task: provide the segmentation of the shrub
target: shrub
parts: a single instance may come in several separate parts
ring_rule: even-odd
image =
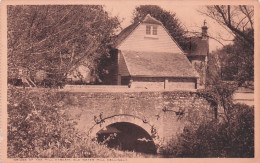
[[[31,91],[28,89],[17,89],[10,86],[8,92],[8,120],[7,153],[9,158],[44,158],[49,157],[53,158],[56,157],[60,158],[91,157],[139,157],[135,152],[125,152],[107,148],[105,145],[101,145],[85,136],[75,129],[76,124],[67,117],[62,107],[63,95],[50,89],[43,89],[40,91]]]
[[[198,129],[193,129],[193,126],[186,126],[183,131],[183,133],[179,135],[177,139],[172,139],[162,150],[163,154],[167,157],[192,157],[196,158],[207,157],[254,157],[254,108],[246,105],[236,104],[231,109],[229,116],[229,121],[222,121],[214,120],[208,123],[204,123],[200,125]]]

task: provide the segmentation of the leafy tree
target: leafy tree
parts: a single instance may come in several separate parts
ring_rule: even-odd
[[[254,108],[246,105],[238,104],[233,104],[232,96],[237,87],[236,82],[227,82],[222,80],[221,58],[215,53],[209,55],[207,72],[206,89],[198,91],[198,95],[204,98],[212,104],[212,107],[215,111],[215,119],[207,122],[201,122],[197,128],[192,124],[188,124],[180,135],[175,139],[170,140],[163,148],[162,152],[167,157],[191,157],[195,158],[208,157],[254,157]]]
[[[232,97],[234,93],[237,88],[237,82],[231,82],[223,81],[222,78],[222,62],[218,54],[219,53],[211,53],[208,58],[207,71],[206,70],[207,75],[206,82],[206,89],[200,91],[205,98],[214,105],[211,106],[214,106],[217,113],[225,113],[221,115],[225,120],[229,121],[229,117],[228,114],[233,104],[233,100]]]
[[[246,81],[254,80],[254,7],[252,6],[241,5],[237,6],[223,5],[217,5],[213,6],[206,6],[204,11],[200,12],[211,18],[221,25],[227,30],[234,36],[233,44],[225,46],[224,48],[218,51],[219,57],[221,62],[223,79],[226,80],[233,80],[238,81],[239,86]]]
[[[154,5],[142,5],[140,6],[135,8],[135,10],[133,14],[133,21],[136,22],[140,21],[143,18],[148,14],[160,21],[161,21],[164,26],[169,32],[170,34],[177,42],[182,48],[184,50],[188,49],[189,47],[189,41],[188,37],[185,36],[186,32],[184,28],[178,18],[176,18],[176,14],[172,12],[167,11],[158,6]]]
[[[232,82],[226,82],[222,80],[221,65],[221,59],[215,53],[209,55],[207,72],[206,89],[198,91],[198,95],[204,98],[210,102],[216,114],[215,119],[207,122],[201,122],[197,128],[192,124],[188,124],[180,135],[175,139],[170,140],[162,149],[163,154],[167,157],[190,157],[194,158],[211,157],[254,157],[254,108],[246,105],[238,104],[234,104],[232,100],[232,96],[237,87],[236,83]]]
[[[245,158],[254,157],[254,109],[246,105],[236,104],[233,108],[229,115],[230,117],[230,122],[213,120],[211,122],[200,124],[199,128],[195,129],[193,125],[186,126],[183,133],[178,136],[177,140],[172,140],[164,147],[163,154],[169,157],[191,157],[195,158],[216,157],[229,157]]]
[[[133,152],[121,151],[114,149],[110,149],[106,146],[90,139],[84,132],[78,130],[74,121],[70,118],[66,111],[66,107],[71,105],[72,98],[63,93],[48,89],[32,91],[27,89],[20,89],[10,86],[8,90],[8,105],[7,110],[8,114],[7,135],[7,156],[10,158],[84,158],[88,157],[92,158],[113,157],[142,157],[137,153]]]
[[[111,39],[115,34],[115,30],[120,26],[117,17],[109,17],[108,13],[104,10],[102,6],[96,6],[90,5],[84,6],[76,5],[72,6],[54,5],[47,5],[43,6],[8,6],[8,61],[9,71],[15,70],[16,67],[21,67],[29,72],[30,76],[40,70],[44,71],[57,82],[65,78],[68,74],[76,69],[79,65],[83,65],[89,68],[93,74],[99,74],[97,67],[98,67],[101,59],[105,57],[108,52],[107,48],[110,43],[111,45]]]
[[[219,60],[221,77],[222,80],[231,81],[237,81],[239,85],[241,85],[246,81],[253,81],[254,79],[254,59],[253,52],[250,52],[250,49],[249,49],[242,43],[238,40],[235,40],[234,44],[224,46],[222,49],[215,51],[213,55],[214,55],[218,56]]]

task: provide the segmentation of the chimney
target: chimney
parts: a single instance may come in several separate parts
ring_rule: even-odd
[[[202,27],[202,39],[208,39],[207,29],[208,30],[206,19],[205,21],[204,19],[204,25]]]

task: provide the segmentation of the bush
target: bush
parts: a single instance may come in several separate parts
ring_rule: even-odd
[[[7,153],[9,158],[55,158],[62,158],[107,157],[139,157],[135,152],[128,152],[118,151],[114,149],[110,149],[105,146],[93,141],[75,129],[76,124],[67,117],[62,106],[63,98],[63,94],[48,89],[44,89],[40,91],[31,91],[28,89],[17,89],[10,86],[8,92],[8,120]]]
[[[191,157],[195,158],[210,157],[254,157],[254,108],[246,105],[237,104],[230,108],[229,121],[222,121],[214,120],[208,123],[204,123],[200,125],[198,129],[193,129],[193,126],[189,126],[185,127],[183,133],[179,135],[177,139],[172,139],[163,149],[163,154],[167,157]]]

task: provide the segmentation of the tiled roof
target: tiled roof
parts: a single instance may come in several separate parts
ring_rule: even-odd
[[[122,41],[126,39],[128,35],[130,35],[131,32],[141,23],[146,23],[153,24],[162,25],[162,23],[154,18],[150,16],[150,14],[146,15],[140,22],[136,22],[127,27],[121,31],[117,37],[114,45],[115,47],[119,45]]]
[[[191,37],[190,40],[190,44],[189,49],[184,52],[186,52],[188,56],[199,56],[197,55],[203,56],[207,56],[208,52],[208,40],[206,39],[202,39],[202,37]]]
[[[191,64],[187,58],[184,54],[169,53],[161,52],[146,52],[126,51],[122,51],[122,54],[125,60],[128,69],[131,76],[137,76],[158,77],[182,77],[195,78],[199,77],[196,71],[193,69]]]

